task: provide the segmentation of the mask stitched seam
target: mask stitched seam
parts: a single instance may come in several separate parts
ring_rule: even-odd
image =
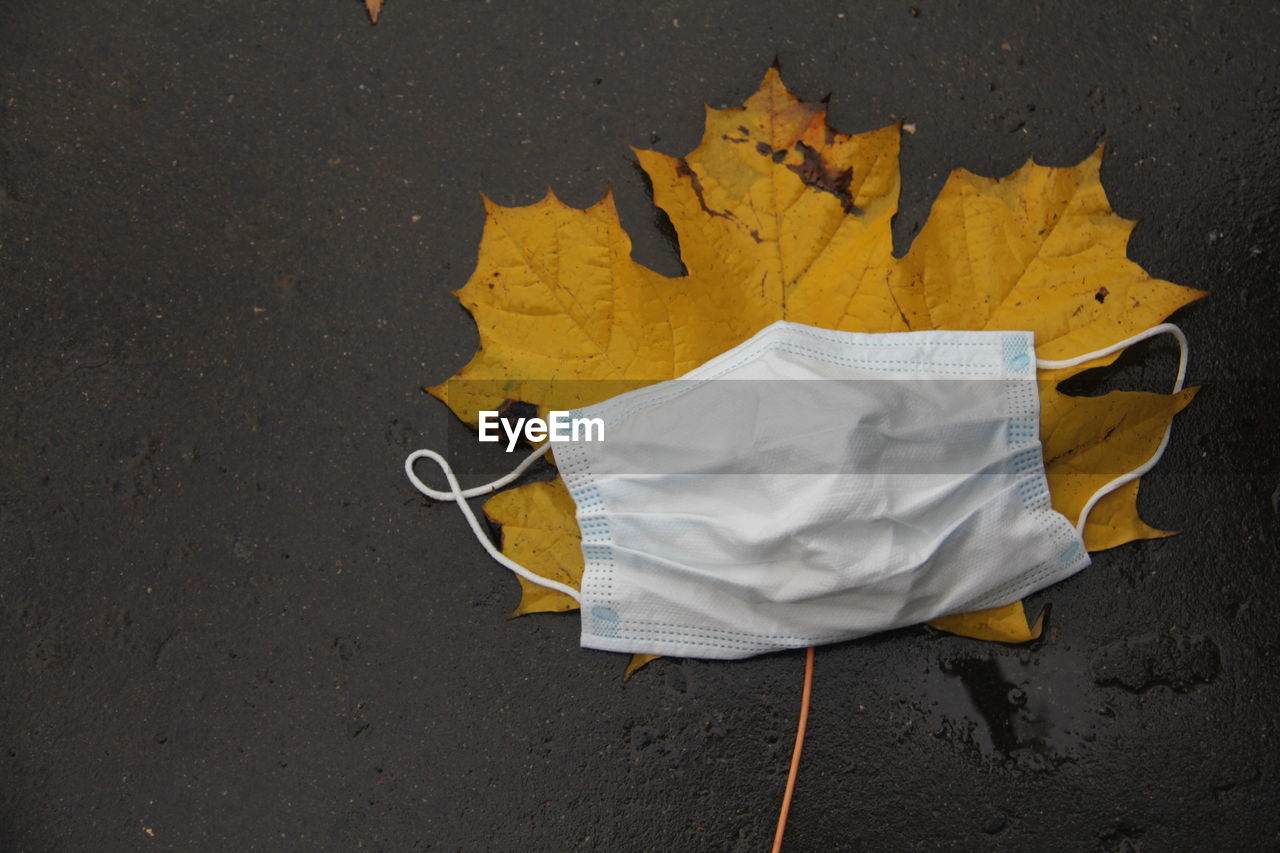
[[[1017,488],[1023,505],[1051,546],[1058,551],[1058,558],[1041,561],[995,588],[967,602],[961,610],[981,609],[1011,602],[1077,572],[1090,561],[1076,530],[1061,514],[1052,509],[1043,457],[1043,446],[1039,439],[1039,394],[1030,394],[1034,386],[1011,380],[1006,387],[1010,419],[1009,437],[1011,446],[1023,445],[1014,461],[1014,471],[1021,479]],[[1022,354],[1016,342],[1005,341],[1005,361]]]
[[[941,335],[983,336],[987,340],[973,341],[944,340],[941,346],[992,348],[997,342],[993,339],[999,336],[1005,347],[1012,338],[1026,351],[1029,333],[1004,333],[973,331],[884,333],[876,337],[910,337],[914,340],[900,342],[848,340],[846,336],[862,335],[866,333],[849,333],[831,332],[823,334],[816,330],[796,324],[781,323],[767,328],[756,336],[760,340],[750,339],[739,346],[752,345],[729,365],[716,365],[710,377],[701,375],[727,354],[716,357],[706,364],[683,375],[686,381],[699,383],[716,378],[748,361],[773,349],[776,344],[791,343],[784,339],[770,339],[764,336],[773,329],[809,337],[826,342],[859,347],[915,347],[921,345],[920,341]],[[866,366],[870,358],[828,362],[852,366]],[[655,405],[671,397],[662,397],[651,402]],[[933,359],[915,364],[933,365]],[[607,409],[597,414],[611,416]],[[574,411],[578,414],[591,406]],[[609,401],[605,401],[598,406],[607,406]],[[973,366],[978,370],[986,370],[980,366]],[[627,412],[622,417],[629,417],[631,413]]]
[[[984,376],[996,378],[1005,373],[1003,369],[977,365],[949,365],[926,361],[856,359],[833,356],[818,350],[785,341],[767,341],[743,354],[736,360],[719,368],[709,376],[692,379],[670,380],[687,383],[673,388],[667,393],[641,400],[619,411],[611,411],[609,401],[575,410],[573,416],[585,417],[594,416],[604,418],[607,426],[618,426],[640,412],[670,401],[692,391],[761,355],[778,350],[842,366],[889,372],[896,370],[902,365],[925,368],[934,373],[980,378]],[[966,345],[992,347],[996,342],[988,341],[981,344],[975,343]]]
[[[703,627],[674,623],[658,622],[636,619],[622,619],[619,624],[639,625],[682,629],[689,631],[699,631],[707,633],[716,633],[765,639],[809,640],[824,639],[817,637],[807,637],[799,635],[789,635],[767,634],[740,631],[711,627]],[[830,639],[840,635],[831,635]]]
[[[1087,553],[1077,556],[1073,562],[1064,563],[1060,560],[1047,560],[1040,563],[1013,581],[988,594],[965,605],[965,609],[980,609],[1010,602],[1019,599],[1052,583],[1074,574],[1090,563]],[[1051,578],[1048,584],[1043,582]]]
[[[717,645],[724,648],[763,649],[789,648],[801,645],[810,645],[836,641],[850,638],[847,633],[810,637],[783,635],[777,636],[775,640],[788,641],[796,645],[780,646],[777,641],[770,642],[745,639],[741,640],[731,637],[708,637],[681,631],[626,630],[620,626],[631,620],[622,620],[618,629],[606,634],[590,632],[592,636],[608,639],[643,639],[661,642],[686,642],[704,645]],[[666,640],[661,638],[673,636],[682,640]]]
[[[583,447],[572,442],[552,448],[558,464],[563,459],[561,475],[576,506],[584,559],[583,577],[578,587],[585,597],[590,595],[590,601],[579,602],[585,626],[587,604],[613,606],[617,604],[613,597],[615,563],[613,559],[611,530],[606,515],[603,497],[591,479],[590,461]],[[595,512],[588,514],[583,512],[583,507],[593,507]]]
[[[673,636],[694,641],[703,641],[751,647],[767,647],[775,644],[766,641],[746,639],[739,639],[731,637],[715,637],[701,636],[684,631],[658,630],[629,628],[631,629],[619,628],[615,636],[629,634],[633,637],[646,638],[655,638],[663,636]],[[801,638],[794,638],[799,642]]]
[[[659,637],[637,636],[622,636],[606,637],[596,634],[591,634],[591,636],[606,640],[611,639],[616,639],[624,642],[637,640],[681,646],[687,646],[692,645],[721,648],[737,652],[759,652],[767,649],[769,647],[738,646],[715,642],[710,642],[687,639],[676,640]]]
[[[893,347],[907,347],[920,346],[922,341],[936,338],[940,335],[954,334],[972,336],[994,337],[1004,333],[973,330],[936,330],[913,332],[903,332],[875,333],[879,336],[911,336],[912,340],[892,341],[866,341],[852,340],[843,336],[863,336],[870,333],[842,332],[834,330],[817,330],[797,324],[788,324],[783,330],[789,333],[847,346],[876,347],[886,346]],[[944,340],[940,343],[945,346],[962,346],[983,347],[990,346],[993,342],[989,340],[975,341]]]

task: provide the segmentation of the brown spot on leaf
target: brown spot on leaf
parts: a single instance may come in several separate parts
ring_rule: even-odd
[[[728,142],[738,144],[746,143],[749,140],[742,138],[735,138],[730,136],[726,134],[722,134],[722,139]]]
[[[745,126],[739,124],[738,129],[744,136],[751,136],[749,129]]]
[[[769,145],[764,142],[758,142],[756,146],[757,152],[764,156],[771,158],[774,163],[782,163],[788,152],[784,149],[773,150]]]
[[[886,272],[885,277],[885,283],[890,296],[906,329],[911,330],[912,328],[910,321],[898,302],[897,298],[892,288],[888,286],[891,276],[891,272]],[[913,281],[912,284],[918,283]]]
[[[685,158],[679,158],[676,172],[677,176],[688,178],[694,193],[702,210],[710,216],[729,219],[735,217],[730,213],[712,210],[706,203],[700,178],[692,169]]]
[[[852,180],[852,168],[837,170],[829,166],[817,150],[802,141],[796,143],[796,150],[801,153],[803,160],[800,164],[791,164],[786,167],[798,175],[804,184],[816,190],[834,195],[840,202],[845,214],[861,214],[860,210],[854,205],[849,188]]]
[[[514,418],[529,418],[536,417],[538,412],[538,408],[536,404],[530,403],[525,401],[507,398],[499,407],[498,411],[500,417],[510,416]]]
[[[762,239],[756,229],[752,229],[749,233],[753,240],[757,243],[761,243]]]
[[[497,409],[499,421],[508,422],[510,429],[514,430],[520,421],[538,417],[539,413],[538,406],[529,402],[508,398],[503,401]]]
[[[1104,286],[1099,288],[1094,297],[1098,303],[1104,303],[1109,293],[1108,289]]]

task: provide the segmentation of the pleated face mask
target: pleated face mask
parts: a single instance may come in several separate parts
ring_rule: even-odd
[[[1063,361],[1037,361],[1031,332],[940,331],[870,334],[836,332],[780,321],[679,379],[655,384],[570,413],[572,419],[600,419],[603,440],[547,443],[503,479],[464,491],[441,455],[422,449],[406,459],[406,473],[418,489],[434,499],[457,501],[482,544],[497,560],[523,577],[572,596],[581,606],[581,646],[611,651],[705,658],[733,658],[847,640],[952,614],[1007,604],[1078,572],[1090,562],[1082,537],[1085,518],[1099,497],[1149,471],[1163,452],[1169,433],[1151,461],[1105,485],[1087,504],[1076,526],[1051,507],[1039,438],[1037,370],[1079,365],[1156,334],[1173,333],[1183,351],[1175,391],[1183,386],[1186,340],[1175,326],[1161,325],[1102,350]],[[549,446],[576,506],[585,566],[580,590],[540,576],[500,554],[464,499],[499,489],[522,474]],[[412,464],[426,456],[443,468],[451,490],[432,490],[416,476]]]

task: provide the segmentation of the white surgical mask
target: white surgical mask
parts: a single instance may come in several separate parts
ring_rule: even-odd
[[[1098,358],[1155,334],[1173,333],[1182,350],[1175,390],[1183,388],[1187,342],[1176,326],[1161,325],[1102,350],[1063,361],[1036,361],[1032,332],[935,331],[879,334],[842,333],[780,321],[677,380],[655,384],[570,413],[604,420],[603,441],[545,444],[499,481],[463,491],[443,457],[424,449],[409,455],[404,467],[415,487],[435,500],[456,500],[478,538],[495,559],[526,579],[570,595],[581,604],[581,646],[603,650],[704,658],[733,658],[845,640],[961,612],[1007,604],[1078,572],[1091,562],[1081,537],[1087,515],[1100,497],[1151,469],[1169,441],[1144,465],[1114,479],[1089,500],[1076,525],[1052,509],[1042,460],[1036,368],[1060,369]],[[540,576],[502,555],[489,540],[464,498],[492,492],[519,477],[549,446],[576,506],[585,566],[580,591]],[[430,489],[413,472],[414,461],[426,456],[443,468],[451,490]]]

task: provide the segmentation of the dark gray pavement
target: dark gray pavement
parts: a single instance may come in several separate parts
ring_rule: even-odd
[[[1280,841],[1277,746],[1280,462],[1275,415],[1280,243],[1280,17],[1272,3],[515,3],[389,1],[376,29],[356,2],[9,2],[0,3],[0,421],[0,849],[17,851],[252,850],[767,850],[788,762],[803,664],[799,653],[732,663],[661,660],[624,685],[620,657],[577,649],[577,616],[508,620],[517,585],[476,546],[457,511],[415,499],[399,471],[406,450],[444,441],[451,415],[417,388],[448,376],[475,350],[475,328],[449,292],[467,279],[481,231],[481,191],[504,205],[536,201],[549,185],[573,205],[594,203],[611,182],[640,260],[668,274],[679,270],[627,146],[684,154],[701,138],[702,103],[740,104],[776,56],[789,86],[808,99],[829,93],[832,124],[851,133],[906,119],[899,252],[917,230],[950,167],[1004,175],[1026,159],[1070,165],[1106,140],[1105,185],[1118,212],[1140,219],[1129,254],[1153,274],[1213,293],[1177,316],[1193,342],[1191,379],[1209,386],[1177,423],[1172,447],[1141,495],[1146,519],[1183,535],[1101,553],[1089,570],[1033,599],[1052,606],[1051,629],[1033,648],[999,647],[916,629],[819,650],[810,732],[788,834],[789,850],[1273,850]],[[1167,385],[1173,362],[1169,349],[1151,343],[1082,391]]]

